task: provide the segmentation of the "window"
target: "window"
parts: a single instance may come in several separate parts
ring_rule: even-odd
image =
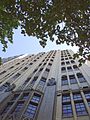
[[[42,77],[40,81],[39,80],[39,85],[44,86],[46,82],[46,78]]]
[[[66,61],[66,64],[70,64],[70,62],[68,61]]]
[[[39,59],[39,57],[36,58]]]
[[[43,65],[41,64],[40,62],[39,66]]]
[[[85,106],[83,102],[79,102],[81,103],[75,103],[75,105],[77,116],[86,115],[87,115],[87,112]]]
[[[90,92],[84,92],[84,94],[86,99],[90,99]]]
[[[41,95],[40,95],[36,93],[35,92],[26,110],[25,115],[31,118],[34,118],[34,116],[36,112],[38,105],[38,104],[40,101]]]
[[[18,73],[14,76],[12,77],[15,79],[16,79],[22,74]]]
[[[37,104],[34,104],[30,102],[26,110],[25,115],[31,118],[33,118],[35,114],[37,108]]]
[[[72,69],[70,65],[69,67],[67,67],[68,72],[72,71]]]
[[[68,81],[67,76],[63,75],[65,76],[62,76],[61,80],[62,84],[62,87],[64,85],[68,85]]]
[[[62,113],[63,117],[72,117],[73,113],[72,111],[72,107],[70,103],[68,104],[63,104],[62,107]]]
[[[16,106],[13,112],[17,113],[18,112],[21,110],[24,104],[24,102],[23,101],[19,101]]]
[[[72,59],[72,57],[69,57],[69,59]]]
[[[63,61],[65,59],[63,58],[60,60]]]
[[[75,63],[75,61],[73,60],[71,60],[71,63]]]
[[[21,64],[19,63],[15,64],[17,65]]]
[[[34,73],[39,69],[36,69],[32,72]]]
[[[19,96],[19,94],[15,94],[12,99],[12,100],[16,100]]]
[[[11,84],[7,82],[0,87],[0,91],[6,90],[9,89],[10,85]]]
[[[27,100],[29,97],[29,93],[23,93],[23,95],[21,99]]]
[[[10,108],[12,106],[13,102],[9,102],[5,108],[4,109],[2,113],[2,114],[7,113],[7,112]]]
[[[81,94],[79,93],[74,93],[73,96],[73,98],[75,101],[82,100]]]
[[[66,72],[66,68],[64,67],[62,67],[61,70],[62,72]]]
[[[41,96],[41,95],[35,93],[32,98],[31,101],[35,103],[39,103]]]
[[[31,82],[32,85],[34,85],[34,84],[38,78],[38,76],[35,76]]]
[[[76,84],[77,82],[76,77],[75,79],[75,75],[70,75],[69,74],[70,84]]]
[[[44,70],[48,72],[51,70],[47,68]]]
[[[65,60],[68,60],[68,58],[65,58]]]
[[[32,63],[28,64],[30,65],[34,64]]]
[[[62,102],[65,103],[63,102],[67,103],[65,102],[70,102],[70,94],[64,94],[66,95],[62,95]]]
[[[26,67],[21,70],[24,71],[28,69],[28,67]]]
[[[80,69],[76,66],[78,65],[73,65],[73,67],[75,70],[79,70]]]
[[[42,64],[45,65],[46,65],[46,63]]]
[[[90,101],[88,101],[88,104],[90,108]]]
[[[34,62],[38,61],[36,60],[35,58]]]
[[[23,85],[25,85],[29,82],[31,78],[27,78],[27,79],[24,83]]]
[[[61,62],[61,65],[65,65],[65,62]]]
[[[51,63],[47,64],[51,66],[53,64]]]
[[[77,76],[80,83],[85,82],[86,82],[86,81],[83,75],[81,74],[83,73],[77,73]]]
[[[40,68],[39,72],[43,70],[43,68]]]
[[[49,60],[53,62],[53,59],[51,59]]]
[[[8,69],[10,69],[14,68],[14,66],[12,66]]]
[[[2,71],[0,74],[1,75],[5,73],[6,73],[6,71]]]

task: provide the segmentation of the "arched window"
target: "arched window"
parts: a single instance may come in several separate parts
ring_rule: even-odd
[[[64,67],[62,67],[61,70],[62,72],[66,72],[66,68]]]
[[[64,85],[68,85],[68,80],[66,75],[63,75],[61,79],[62,87]]]

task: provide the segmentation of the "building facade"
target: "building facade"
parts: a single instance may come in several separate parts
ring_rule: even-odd
[[[47,53],[43,52],[36,55],[28,55],[24,57],[20,57],[12,60],[0,66],[0,120],[90,120],[90,63],[88,62],[89,65],[85,64],[84,64],[80,67],[78,67],[78,59],[74,60],[73,57],[73,51],[69,50],[62,50],[64,51],[56,50],[48,52]]]

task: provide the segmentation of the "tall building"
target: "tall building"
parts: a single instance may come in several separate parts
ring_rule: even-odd
[[[7,62],[0,67],[0,120],[90,120],[90,63],[88,62],[89,65],[85,64],[84,64],[80,67],[78,67],[78,59],[74,60],[73,57],[73,51],[69,50],[65,50],[61,51],[59,50],[51,51],[46,53],[44,52],[40,53],[36,55],[28,55],[23,57],[19,57],[8,62]]]

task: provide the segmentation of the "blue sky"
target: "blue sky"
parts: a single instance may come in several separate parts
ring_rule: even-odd
[[[21,35],[19,28],[18,30],[14,30],[14,35],[13,37],[14,41],[13,39],[13,44],[9,43],[6,52],[3,52],[2,50],[2,46],[0,43],[0,55],[3,59],[4,58],[17,55],[24,54],[35,54],[40,52],[44,52],[42,51],[46,52],[52,50],[58,50],[58,49],[62,50],[67,49],[72,49],[75,53],[78,49],[78,48],[74,46],[75,47],[68,46],[65,44],[60,45],[56,45],[56,43],[54,42],[52,42],[48,40],[47,44],[45,48],[41,48],[43,47],[39,44],[39,40],[38,39],[34,37],[26,36]]]

